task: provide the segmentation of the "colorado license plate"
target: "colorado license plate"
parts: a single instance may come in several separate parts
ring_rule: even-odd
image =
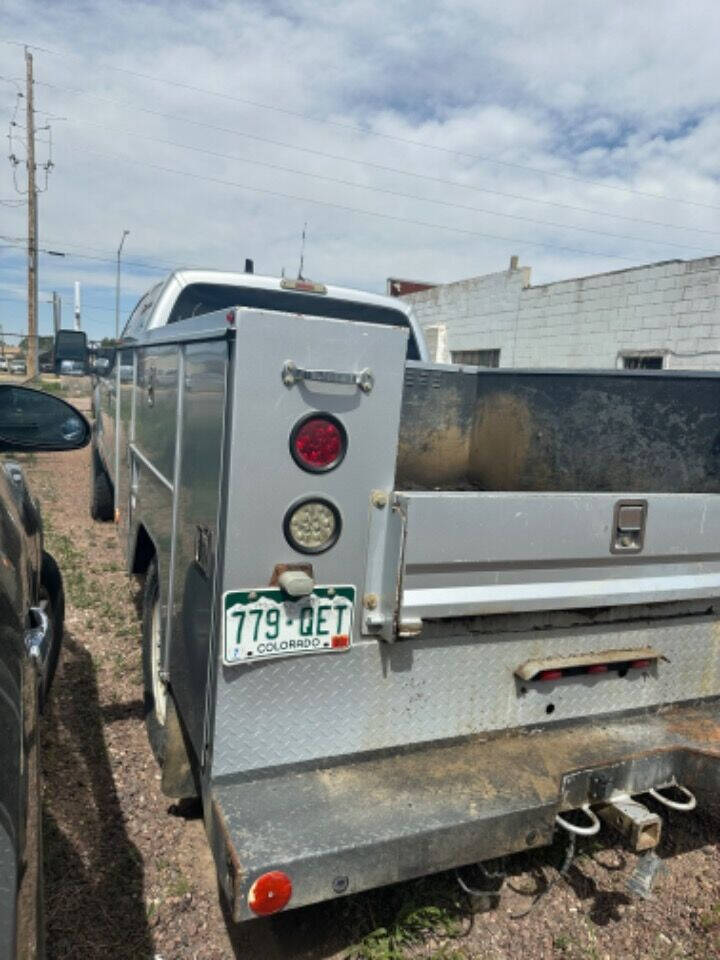
[[[228,591],[223,598],[223,661],[227,666],[278,657],[325,652],[340,652],[349,648],[351,644],[355,593],[354,586],[329,586],[315,588],[310,596],[290,599],[280,588],[265,588],[241,591]]]

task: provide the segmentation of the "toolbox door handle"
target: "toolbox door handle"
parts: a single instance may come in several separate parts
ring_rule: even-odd
[[[301,381],[309,381],[357,386],[363,393],[370,393],[374,385],[374,377],[370,369],[366,368],[358,372],[346,372],[327,370],[313,370],[300,367],[293,360],[288,360],[283,364],[282,373],[282,380],[286,387],[291,387]]]
[[[644,500],[622,500],[615,503],[613,514],[613,532],[610,549],[612,553],[638,553],[642,551],[644,543],[647,519],[648,503]]]

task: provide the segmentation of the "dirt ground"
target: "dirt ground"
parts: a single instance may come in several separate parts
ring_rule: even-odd
[[[440,960],[540,960],[544,958],[717,958],[720,954],[720,822],[706,812],[664,815],[664,838],[659,851],[667,869],[650,901],[631,898],[624,886],[637,861],[606,828],[598,842],[583,843],[564,880],[557,874],[564,853],[560,847],[509,860],[502,898],[489,912],[476,911],[449,874],[344,899],[235,928],[223,915],[199,810],[176,805],[160,793],[158,773],[144,733],[137,586],[126,577],[114,527],[89,520],[89,451],[70,454],[29,456],[25,462],[30,482],[44,507],[48,544],[64,572],[68,604],[62,665],[44,723],[46,902],[49,960],[196,960],[292,958],[296,960],[399,960],[415,956]]]

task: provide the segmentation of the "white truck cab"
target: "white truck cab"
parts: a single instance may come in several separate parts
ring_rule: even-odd
[[[243,307],[410,327],[407,358],[413,360],[428,360],[428,355],[421,329],[409,305],[398,299],[343,287],[333,286],[302,279],[288,279],[237,272],[228,272],[206,269],[180,269],[172,273],[164,280],[152,287],[139,301],[128,320],[123,333],[123,339],[135,340],[141,335],[179,321],[225,309]]]

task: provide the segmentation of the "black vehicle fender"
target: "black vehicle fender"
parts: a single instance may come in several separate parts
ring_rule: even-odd
[[[47,602],[47,614],[51,621],[52,631],[52,644],[49,651],[48,656],[44,687],[41,693],[41,710],[46,703],[59,660],[62,644],[64,630],[65,598],[62,577],[56,561],[49,553],[43,551],[40,575],[40,596],[45,598]]]
[[[145,575],[153,559],[157,558],[159,564],[159,557],[154,538],[148,531],[144,523],[140,522],[134,525],[134,529],[129,540],[132,546],[129,556],[128,569],[130,573],[141,576]],[[158,570],[158,576],[162,572]]]

